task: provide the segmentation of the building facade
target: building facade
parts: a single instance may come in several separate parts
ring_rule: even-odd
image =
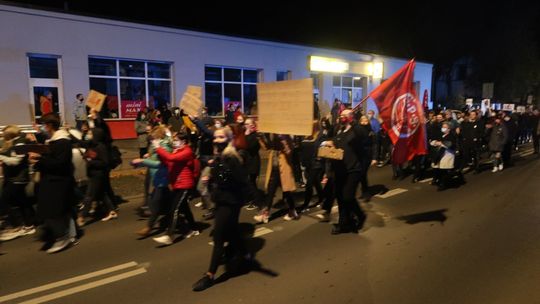
[[[33,115],[37,117],[49,106],[67,122],[73,124],[76,95],[80,93],[86,95],[91,88],[107,95],[102,113],[111,127],[115,139],[134,137],[133,122],[138,110],[144,107],[176,106],[187,85],[203,86],[203,99],[212,116],[222,116],[229,103],[238,104],[246,114],[253,114],[256,97],[256,83],[313,77],[315,94],[322,112],[328,112],[335,98],[354,106],[372,90],[406,63],[408,59],[400,59],[370,54],[225,36],[150,25],[0,5],[0,91],[0,125],[13,124],[31,124]],[[415,71],[416,92],[431,92],[432,64],[418,62]],[[373,104],[367,102],[366,108],[375,109]]]

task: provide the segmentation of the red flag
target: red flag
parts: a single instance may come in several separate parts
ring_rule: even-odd
[[[413,85],[415,62],[411,60],[387,80],[368,95],[374,100],[383,121],[383,127],[387,132],[394,146],[393,161],[396,164],[401,164],[417,155],[427,155],[425,121],[424,112],[421,104],[418,99]]]

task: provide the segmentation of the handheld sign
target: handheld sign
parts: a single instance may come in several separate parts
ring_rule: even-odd
[[[86,100],[86,104],[89,108],[94,109],[99,112],[100,111],[101,111],[103,105],[106,97],[106,95],[94,90],[90,90]]]
[[[180,101],[180,108],[183,109],[186,114],[193,116],[199,116],[202,109],[203,103],[200,98],[202,93],[202,88],[195,86],[188,86],[186,91]]]
[[[313,122],[314,101],[313,96],[313,80],[310,78],[299,80],[292,80],[257,84],[258,120],[258,128],[260,132],[294,135],[301,135],[308,136],[312,134]]]

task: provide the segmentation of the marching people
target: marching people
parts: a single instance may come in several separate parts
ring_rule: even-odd
[[[153,145],[150,149],[149,157],[142,159],[143,158],[134,159],[131,164],[137,167],[147,167],[152,187],[151,195],[149,203],[150,215],[146,225],[136,233],[140,236],[144,237],[148,236],[151,232],[159,216],[168,205],[171,198],[170,194],[168,178],[168,170],[166,162],[162,161],[159,157],[154,146]],[[153,140],[159,140],[159,145],[168,152],[172,152],[171,140],[167,135],[167,129],[163,126],[157,126],[152,129],[150,136]]]
[[[348,233],[357,231],[362,228],[366,218],[365,214],[360,207],[359,203],[356,199],[356,191],[362,178],[363,171],[362,158],[367,157],[361,147],[364,140],[369,136],[365,129],[361,128],[353,123],[354,118],[352,110],[345,110],[340,113],[339,122],[340,127],[335,136],[332,143],[336,148],[343,150],[343,160],[338,160],[333,162],[335,177],[335,194],[338,202],[339,212],[339,223],[333,227],[332,234]],[[367,192],[367,189],[362,190]]]
[[[502,153],[504,149],[504,146],[507,142],[509,137],[508,134],[508,130],[505,124],[502,123],[502,118],[498,115],[494,117],[494,121],[486,126],[489,130],[489,142],[488,144],[489,150],[492,155],[493,163],[493,167],[492,171],[493,173],[504,170],[504,164],[502,160]]]
[[[64,249],[69,246],[77,243],[75,220],[75,203],[74,196],[75,180],[73,175],[72,152],[70,137],[68,132],[60,129],[60,119],[57,114],[50,113],[41,117],[41,119],[48,137],[47,144],[49,152],[40,154],[33,152],[28,153],[30,162],[34,164],[34,169],[40,172],[40,180],[37,195],[37,215],[44,223],[43,227],[46,233],[46,241],[47,253],[55,253]]]
[[[441,126],[441,134],[440,138],[431,141],[430,144],[435,150],[434,157],[432,160],[432,168],[434,168],[434,177],[431,185],[438,185],[438,192],[447,189],[449,185],[450,170],[454,169],[456,142],[456,137],[451,128],[451,124],[448,122],[443,122]]]
[[[106,191],[107,184],[107,180],[106,176],[109,172],[109,167],[110,157],[104,142],[105,135],[102,129],[96,128],[89,131],[90,143],[85,147],[86,149],[84,155],[87,165],[87,173],[89,180],[88,190],[83,201],[83,208],[77,220],[77,224],[82,227],[85,223],[85,220],[91,207],[93,201],[104,203],[105,211],[106,216],[102,218],[102,221],[107,221],[118,217],[111,199]]]
[[[485,126],[482,120],[479,120],[477,116],[477,111],[471,111],[469,114],[467,119],[461,123],[461,131],[463,159],[464,163],[472,166],[471,170],[474,170],[475,173],[480,173],[480,168],[479,163],[481,152],[482,146],[485,136]]]
[[[209,269],[193,286],[193,291],[201,291],[210,287],[214,284],[215,276],[219,265],[222,260],[236,256],[243,258],[246,253],[239,229],[239,216],[242,206],[247,202],[253,199],[253,189],[250,185],[247,173],[242,163],[244,161],[235,148],[233,142],[233,131],[226,126],[225,128],[217,129],[214,133],[214,143],[216,155],[211,162],[211,173],[205,180],[209,187],[212,199],[216,206],[214,211],[215,217],[213,236],[213,246]],[[229,243],[225,249],[225,242]]]
[[[299,218],[295,208],[295,204],[292,192],[296,190],[295,180],[293,175],[292,162],[292,142],[290,137],[286,135],[270,134],[265,134],[261,139],[261,146],[269,151],[268,166],[267,164],[265,187],[267,194],[265,206],[262,206],[260,213],[253,218],[259,223],[268,223],[273,202],[274,197],[278,188],[280,186],[283,192],[283,196],[288,205],[288,212],[284,219],[288,221]]]
[[[256,124],[254,119],[248,118],[245,122],[245,128],[246,152],[247,156],[245,164],[247,171],[249,180],[253,189],[257,189],[257,180],[260,173],[261,160],[259,152],[260,150],[260,145],[259,140],[257,134],[257,129]],[[256,201],[250,202],[246,207],[247,210],[253,210],[257,208],[256,204],[260,198],[257,191],[255,198]]]
[[[191,148],[188,144],[189,140],[189,134],[184,131],[180,131],[174,136],[172,145],[173,151],[171,153],[161,146],[161,140],[156,138],[152,140],[152,144],[161,160],[167,162],[168,168],[169,184],[172,189],[172,202],[170,210],[168,214],[169,220],[168,228],[166,234],[159,237],[154,238],[155,241],[164,245],[171,245],[174,241],[174,237],[179,216],[179,212],[183,214],[188,224],[189,231],[183,237],[189,238],[200,234],[189,205],[189,192],[195,187],[195,179],[199,173],[200,168],[197,167],[198,160],[195,160],[194,154]]]
[[[31,186],[29,172],[28,156],[24,153],[17,153],[14,147],[26,144],[30,142],[22,132],[20,128],[14,125],[8,125],[2,129],[4,140],[3,144],[0,150],[0,162],[2,165],[3,181],[2,190],[0,193],[0,212],[7,213],[9,223],[13,229],[4,229],[0,235],[0,241],[7,241],[21,236],[35,233],[35,212],[33,208],[31,198],[27,196],[26,187]]]

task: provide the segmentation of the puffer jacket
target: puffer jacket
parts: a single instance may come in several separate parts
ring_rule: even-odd
[[[179,149],[175,149],[171,154],[162,147],[157,148],[156,151],[160,158],[167,163],[168,170],[169,182],[174,189],[184,190],[191,189],[195,186],[195,161],[194,154],[191,148],[187,145]]]

